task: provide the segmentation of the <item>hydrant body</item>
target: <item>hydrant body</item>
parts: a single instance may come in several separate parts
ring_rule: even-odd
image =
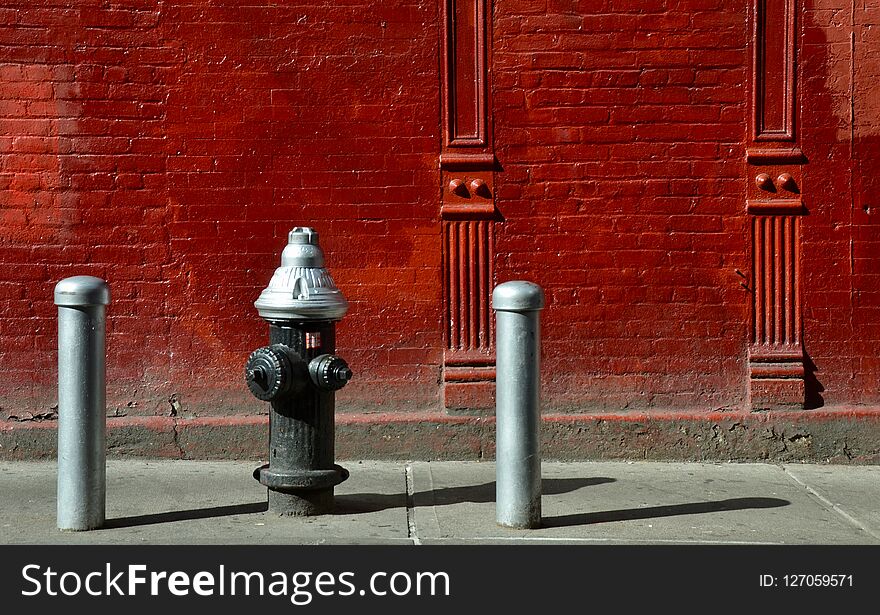
[[[270,402],[269,462],[256,470],[253,475],[268,488],[270,512],[283,515],[317,515],[332,512],[334,487],[348,477],[348,472],[334,463],[335,452],[335,391],[345,385],[352,375],[345,361],[335,355],[335,324],[346,312],[348,305],[323,266],[323,254],[318,244],[318,234],[308,227],[297,227],[291,231],[288,245],[283,252],[281,265],[255,304],[261,316],[269,322],[269,345],[250,354],[245,370],[246,381],[251,392],[259,399]]]

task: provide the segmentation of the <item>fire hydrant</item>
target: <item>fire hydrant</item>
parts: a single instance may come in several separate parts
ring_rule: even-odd
[[[343,387],[353,376],[346,362],[335,354],[335,325],[347,311],[348,304],[324,266],[324,256],[319,244],[317,232],[307,227],[296,227],[289,233],[289,242],[282,252],[281,264],[255,303],[259,315],[269,323],[269,345],[256,350],[250,355],[245,368],[246,382],[254,397],[271,403],[269,426],[269,462],[255,470],[254,475],[268,490],[269,511],[281,515],[308,516],[332,512],[334,487],[348,478],[348,471],[334,463],[335,450],[335,391]]]

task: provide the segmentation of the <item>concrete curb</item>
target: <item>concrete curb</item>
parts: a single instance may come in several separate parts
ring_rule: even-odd
[[[880,408],[842,408],[825,410],[746,413],[732,412],[666,412],[555,414],[544,415],[542,425],[542,455],[545,459],[574,460],[770,461],[880,464]],[[494,417],[415,413],[339,413],[336,424],[336,454],[339,459],[477,460],[494,458]],[[268,436],[266,415],[186,418],[158,417],[108,418],[108,455],[159,458],[216,459],[260,459],[266,456]],[[0,460],[46,459],[56,456],[57,437],[55,421],[0,423]]]

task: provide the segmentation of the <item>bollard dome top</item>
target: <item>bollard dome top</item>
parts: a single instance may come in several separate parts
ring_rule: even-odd
[[[110,301],[110,292],[109,287],[105,281],[99,278],[91,276],[73,276],[59,281],[54,288],[54,304],[60,306],[108,305]]]
[[[492,308],[497,311],[535,311],[543,309],[545,305],[545,299],[543,291],[539,285],[526,281],[509,281],[496,286],[492,295]]]
[[[281,266],[277,268],[268,285],[254,304],[260,316],[269,321],[286,320],[337,320],[342,318],[348,309],[348,302],[336,286],[324,265],[324,256],[319,244],[318,232],[308,227],[295,227],[289,232],[288,243],[281,254]]]

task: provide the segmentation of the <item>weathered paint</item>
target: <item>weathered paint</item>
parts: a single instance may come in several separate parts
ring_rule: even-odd
[[[633,459],[704,461],[738,461],[759,460],[786,462],[880,463],[880,413],[875,409],[842,409],[830,411],[716,412],[659,412],[568,414],[546,415],[541,423],[541,456],[548,460]],[[337,416],[337,459],[405,459],[494,460],[495,420],[489,416],[451,416],[447,414],[394,412],[381,414],[342,414]],[[264,459],[268,417],[244,416],[189,419],[128,417],[108,420],[108,456],[125,456],[200,459]],[[51,458],[55,453],[55,434],[53,422],[0,425],[0,459]]]
[[[65,6],[0,2],[0,340],[0,418],[47,414],[55,402],[55,326],[51,287],[64,276],[87,273],[107,279],[117,300],[108,312],[108,412],[131,420],[170,413],[180,417],[256,416],[260,409],[241,383],[241,365],[264,331],[251,303],[268,280],[291,226],[309,224],[321,231],[334,277],[353,307],[338,331],[339,348],[359,377],[338,398],[339,409],[362,413],[365,432],[382,431],[370,410],[439,413],[446,355],[450,354],[447,294],[455,289],[444,276],[453,222],[442,214],[444,187],[461,174],[488,173],[493,207],[492,232],[476,224],[475,282],[535,279],[548,293],[544,322],[544,405],[552,413],[648,412],[650,433],[677,425],[649,413],[664,408],[704,418],[716,408],[741,413],[751,407],[755,364],[749,361],[754,307],[752,226],[757,174],[792,174],[806,212],[798,222],[799,276],[781,277],[799,281],[804,393],[807,408],[880,405],[880,206],[877,202],[880,119],[877,0],[799,0],[796,7],[794,130],[804,163],[745,162],[753,145],[753,0],[604,0],[591,3],[524,0],[493,2],[489,17],[487,115],[493,128],[480,148],[498,161],[491,171],[462,172],[453,158],[441,169],[444,141],[441,18],[447,0],[331,2],[270,6],[201,0],[100,5],[82,0]],[[468,366],[453,406],[481,405],[491,366]],[[174,438],[134,422],[133,449],[179,455]],[[570,450],[614,455],[590,429],[568,437]],[[482,436],[461,428],[455,441],[461,454],[484,450]],[[780,399],[801,393],[778,381],[759,394]],[[19,422],[3,421],[3,435],[39,433]],[[789,81],[766,82],[785,108]],[[678,446],[671,433],[653,442],[662,454]],[[467,303],[469,322],[483,323],[479,300]],[[390,455],[399,439],[414,435],[408,426],[383,443]],[[840,416],[829,423],[864,428],[872,422]],[[757,440],[738,441],[749,454],[763,455]],[[766,126],[788,130],[780,115],[771,115]],[[622,451],[634,455],[636,437],[625,436]]]

